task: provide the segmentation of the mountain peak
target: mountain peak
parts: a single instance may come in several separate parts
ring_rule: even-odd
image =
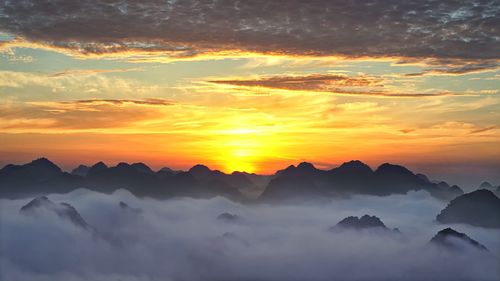
[[[79,165],[78,167],[74,168],[71,172],[72,175],[76,175],[80,176],[85,177],[90,169],[91,168],[85,165]]]
[[[89,168],[96,170],[100,170],[108,168],[108,167],[104,162],[100,161],[96,163]]]
[[[125,162],[121,162],[117,164],[116,167],[119,168],[126,168],[131,166],[127,163]]]
[[[39,158],[34,160],[30,163],[46,163],[53,164],[53,162],[52,162],[48,159],[45,157],[41,157]]]
[[[471,225],[489,228],[500,228],[500,200],[491,190],[481,189],[465,194],[461,195],[450,201],[450,202],[440,213],[436,218],[440,223],[466,223]]]
[[[412,172],[405,167],[404,166],[387,163],[384,163],[378,167],[375,172],[380,173],[388,173],[407,174],[413,174]]]
[[[366,215],[366,214],[360,217],[354,216],[350,216],[343,219],[334,226],[329,229],[332,231],[336,231],[344,229],[352,229],[356,230],[369,229],[381,229],[388,230],[384,223],[378,217],[374,216]]]
[[[333,170],[345,171],[358,172],[372,172],[372,169],[366,164],[361,161],[357,160],[350,160],[352,161],[344,162],[343,164]]]
[[[52,206],[55,204],[45,196],[40,196],[35,198],[25,205],[21,207],[20,211],[23,212],[30,212],[35,209],[41,207],[46,206],[44,207]]]
[[[20,208],[20,212],[26,215],[34,215],[38,214],[37,210],[42,208],[49,211],[53,212],[62,218],[71,221],[74,225],[88,230],[89,226],[74,207],[67,203],[62,203],[56,204],[49,199],[45,196],[39,196],[32,200],[27,204]]]
[[[485,189],[481,189],[474,191],[464,195],[465,196],[470,200],[477,201],[485,201],[489,202],[493,201],[497,202],[500,201],[500,200],[492,191]]]
[[[134,163],[131,165],[130,166],[139,171],[146,173],[154,173],[150,167],[145,164],[141,162],[136,162],[138,163]]]
[[[201,164],[196,164],[198,165],[194,165],[193,167],[189,169],[189,172],[208,172],[212,171],[206,166]]]
[[[481,183],[479,187],[479,189],[492,189],[494,188],[492,184],[486,181],[485,181]]]
[[[163,172],[172,173],[176,172],[174,170],[168,167],[163,167],[159,170],[157,171],[159,172]]]
[[[27,164],[26,166],[37,167],[41,167],[55,169],[61,171],[59,167],[58,166],[48,159],[44,157],[41,157]]]
[[[311,171],[312,170],[316,170],[316,169],[313,164],[312,164],[308,162],[301,162],[297,167],[298,169],[303,170],[307,170]]]
[[[481,244],[464,233],[458,232],[451,228],[445,228],[437,233],[430,241],[430,242],[440,246],[443,246],[449,249],[456,250],[461,248],[461,245],[456,242],[460,241],[464,242],[467,244],[481,250],[488,250],[485,246]]]

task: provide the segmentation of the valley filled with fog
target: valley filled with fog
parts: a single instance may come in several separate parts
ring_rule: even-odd
[[[88,226],[82,227],[66,217],[41,207],[28,214],[19,211],[34,198],[12,199],[0,199],[1,216],[0,233],[0,280],[245,280],[499,280],[500,229],[476,227],[465,224],[444,224],[436,222],[436,216],[448,204],[423,191],[386,196],[355,195],[332,199],[293,201],[276,204],[261,203],[241,204],[219,196],[208,199],[176,197],[165,200],[136,197],[126,190],[120,189],[108,195],[85,189],[77,189],[67,194],[48,194],[46,198],[55,204],[66,202],[75,209]],[[450,249],[428,242],[441,230],[448,227],[464,233],[489,249],[484,251],[457,240],[458,248]],[[366,214],[379,217],[388,230],[370,229],[345,229],[341,231],[332,231],[331,227],[348,216],[362,216]]]

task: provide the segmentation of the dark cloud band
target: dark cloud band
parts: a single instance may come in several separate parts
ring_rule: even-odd
[[[494,0],[452,1],[407,1],[385,0],[357,1],[310,1],[286,0],[266,1],[262,0],[246,1],[185,0],[181,1],[154,0],[148,1],[90,1],[48,0],[44,1],[24,0],[5,0],[0,3],[0,29],[28,40],[83,53],[102,54],[130,51],[163,52],[173,55],[188,56],[206,53],[233,50],[292,55],[384,56],[452,58],[469,59],[500,59],[500,3]]]
[[[343,95],[383,97],[406,98],[432,97],[441,96],[456,96],[477,95],[472,93],[465,93],[443,92],[421,93],[409,92],[407,93],[391,91],[383,88],[385,82],[383,78],[372,76],[351,76],[335,74],[309,74],[311,75],[275,76],[262,77],[254,79],[224,79],[207,81],[208,83],[248,88],[252,89],[257,88],[274,89],[292,91],[301,91],[321,93],[327,93]]]

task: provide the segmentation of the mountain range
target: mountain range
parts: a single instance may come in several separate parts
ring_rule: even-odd
[[[361,161],[356,160],[344,163],[338,167],[330,170],[323,170],[315,168],[312,164],[304,162],[296,166],[290,166],[283,170],[277,172],[271,180],[260,198],[271,201],[294,197],[322,197],[339,196],[351,194],[363,194],[383,196],[393,194],[404,194],[410,191],[424,190],[430,193],[434,197],[445,200],[449,200],[463,193],[462,189],[455,185],[451,186],[447,183],[443,181],[439,182],[432,182],[424,174],[416,174],[403,166],[386,163],[379,166],[376,170],[373,170],[367,165]]]
[[[212,170],[203,165],[196,165],[187,171],[175,171],[169,168],[165,168],[155,171],[143,163],[121,163],[109,168],[103,161],[90,166],[80,165],[70,173],[64,171],[51,161],[45,158],[40,158],[23,165],[7,165],[0,170],[0,197],[15,198],[30,197],[52,193],[66,193],[81,187],[104,193],[110,193],[120,188],[128,190],[137,197],[169,198],[177,196],[202,197],[224,196],[239,201],[250,200],[247,195],[257,191],[261,195],[256,199],[261,202],[278,201],[298,197],[323,197],[347,196],[353,194],[365,194],[383,196],[393,194],[402,194],[412,191],[424,190],[437,198],[448,201],[464,193],[457,185],[451,186],[444,181],[438,182],[431,181],[425,175],[414,173],[403,166],[386,163],[373,170],[366,164],[357,160],[344,163],[338,167],[330,170],[321,170],[306,162],[278,171],[273,175],[267,176],[238,172],[227,174],[217,170]]]

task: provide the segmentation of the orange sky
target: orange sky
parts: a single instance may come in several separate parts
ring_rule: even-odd
[[[265,11],[278,8],[269,3],[266,7],[242,6],[235,11],[233,5],[218,7],[227,17],[201,9],[203,16],[191,14],[180,2],[165,11],[148,2],[139,8],[132,4],[126,8],[105,2],[97,4],[94,11],[118,12],[106,18],[108,25],[93,26],[102,19],[102,14],[82,14],[65,6],[49,17],[36,5],[28,11],[10,1],[8,9],[0,10],[0,164],[25,162],[40,156],[48,157],[67,169],[81,163],[90,164],[103,160],[109,163],[142,161],[156,168],[166,166],[183,170],[199,162],[227,172],[238,170],[267,174],[301,161],[309,161],[322,168],[329,168],[348,160],[359,159],[375,167],[384,162],[398,163],[449,180],[473,185],[482,180],[500,181],[500,80],[498,42],[488,29],[476,32],[485,25],[473,26],[486,16],[466,4],[455,12],[453,7],[436,7],[436,11],[450,8],[449,15],[437,25],[433,20],[447,14],[421,15],[416,20],[400,6],[401,15],[392,13],[386,17],[371,19],[357,7],[337,7],[327,2],[328,9],[316,9],[312,3],[294,4],[279,8],[279,17]],[[471,23],[459,29],[452,23],[464,21]],[[150,18],[137,16],[147,11],[159,17]],[[160,11],[172,14],[168,19],[156,15]],[[373,4],[372,9],[385,9],[382,2]],[[182,33],[168,26],[182,27]],[[328,11],[338,11],[332,18]],[[1,17],[1,13],[12,13],[7,17]]]

